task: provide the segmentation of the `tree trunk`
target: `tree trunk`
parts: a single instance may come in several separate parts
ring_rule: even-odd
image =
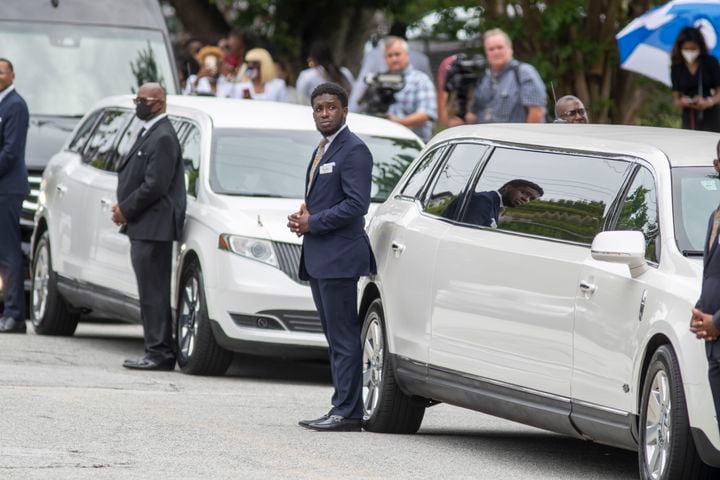
[[[210,43],[215,44],[220,37],[228,33],[230,27],[223,15],[218,9],[214,2],[209,2],[206,0],[167,0],[175,9],[176,16],[190,36],[198,39],[206,43]]]

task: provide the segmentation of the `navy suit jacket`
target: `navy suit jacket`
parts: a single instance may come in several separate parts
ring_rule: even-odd
[[[128,223],[120,230],[134,240],[169,241],[180,239],[185,218],[186,208],[186,194],[183,163],[180,145],[175,131],[167,118],[163,118],[153,125],[143,136],[138,139],[117,167],[118,175],[117,198],[120,209]]]
[[[307,192],[310,168],[314,152],[306,176],[306,206],[310,213],[309,222],[310,231],[304,235],[299,275],[301,279],[308,281],[310,277],[318,279],[353,278],[376,273],[375,261],[365,229],[364,216],[369,210],[373,162],[371,154],[366,144],[346,127],[339,132],[328,148],[316,169],[311,189]]]
[[[29,114],[27,106],[23,99],[14,89],[0,103],[0,195],[27,195],[29,191],[28,176],[25,160],[25,150],[29,120]]]
[[[720,252],[718,252],[718,238],[716,238],[713,245],[709,245],[710,235],[714,220],[715,212],[714,210],[710,216],[705,244],[704,255],[704,267],[701,294],[696,306],[700,310],[704,313],[711,314],[716,327],[720,328]]]
[[[486,191],[484,192],[476,192],[472,193],[463,220],[466,223],[489,227],[493,226],[493,219],[496,227],[499,222],[500,206],[500,197],[497,191]]]

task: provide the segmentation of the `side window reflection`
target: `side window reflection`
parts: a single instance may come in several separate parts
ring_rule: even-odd
[[[625,161],[556,153],[497,148],[492,154],[464,208],[463,221],[467,223],[495,227],[501,230],[519,232],[554,239],[590,244],[596,234],[602,230],[611,206],[625,178],[628,165]],[[495,202],[490,210],[492,215],[477,213],[483,204],[473,205],[476,198],[491,198]]]
[[[640,231],[644,234],[646,241],[646,259],[657,263],[659,256],[659,231],[655,182],[651,173],[648,169],[641,167],[637,173],[622,205],[616,226],[616,230],[633,230]]]
[[[199,170],[201,151],[200,133],[198,128],[194,126],[189,126],[187,135],[182,145],[182,155],[185,174],[186,186],[187,194],[197,198],[197,192],[198,188],[197,184],[199,177]]]

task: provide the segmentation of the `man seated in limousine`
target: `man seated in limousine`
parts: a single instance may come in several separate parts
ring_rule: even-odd
[[[467,207],[463,216],[462,223],[497,228],[502,208],[513,208],[523,206],[543,196],[544,192],[540,186],[528,180],[520,179],[515,179],[505,183],[499,190],[476,192],[472,193]]]

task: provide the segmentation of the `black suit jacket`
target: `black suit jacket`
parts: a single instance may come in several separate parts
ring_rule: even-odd
[[[718,238],[715,239],[713,245],[709,245],[710,236],[714,220],[715,212],[714,210],[710,216],[705,244],[704,255],[704,267],[701,294],[696,306],[700,310],[705,313],[711,314],[716,327],[720,328],[720,252],[718,252]]]
[[[15,90],[7,94],[0,104],[0,195],[25,195],[29,192],[28,175],[25,160],[25,150],[29,119],[28,109],[24,100]]]
[[[120,209],[128,222],[123,230],[131,239],[139,240],[170,241],[180,239],[184,223],[186,207],[186,195],[183,164],[180,145],[175,131],[167,118],[163,118],[153,125],[143,136],[138,139],[118,166],[118,177],[117,198]]]

